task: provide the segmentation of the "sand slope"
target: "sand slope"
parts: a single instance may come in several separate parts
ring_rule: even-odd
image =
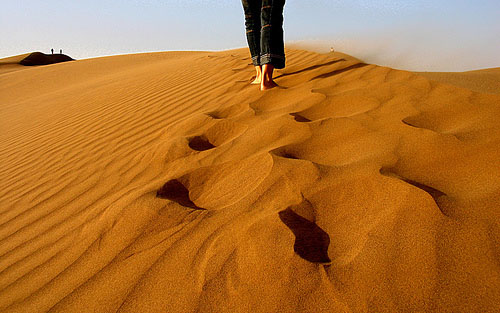
[[[418,72],[418,74],[435,81],[446,83],[473,90],[478,92],[500,94],[500,68],[493,68],[489,69],[463,72]]]
[[[21,65],[20,62],[24,59],[30,55],[30,53],[26,53],[26,54],[19,55],[0,59],[0,74],[19,70],[25,68],[25,66]]]
[[[33,66],[46,65],[65,62],[71,61],[74,60],[70,57],[66,55],[61,53],[59,54],[46,54],[39,52],[34,52],[22,60],[20,62],[21,65],[28,66]]]
[[[438,83],[413,73],[366,64],[340,53],[322,55],[299,50],[288,50],[288,68],[278,73],[277,82],[286,88],[262,92],[250,84],[253,71],[246,48],[223,52],[175,52],[117,56],[71,62],[0,74],[0,312],[466,312],[496,312],[500,303],[500,96]]]

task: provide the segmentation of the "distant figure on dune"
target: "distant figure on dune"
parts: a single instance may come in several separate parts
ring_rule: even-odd
[[[60,54],[62,54],[62,49],[60,49]]]
[[[277,86],[272,77],[275,68],[280,69],[285,67],[284,37],[283,34],[283,13],[285,0],[242,0],[245,17],[246,34],[249,48],[256,71],[256,77],[252,84],[259,84],[261,90],[267,90]]]
[[[54,49],[52,47],[51,52],[51,54],[54,54]]]

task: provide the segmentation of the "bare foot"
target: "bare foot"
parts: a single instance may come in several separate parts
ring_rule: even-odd
[[[256,77],[254,81],[250,84],[259,85],[260,85],[262,80],[262,71],[261,66],[255,66],[256,72]]]
[[[262,77],[261,81],[260,86],[261,91],[269,90],[278,86],[274,81],[272,77],[273,75],[274,66],[271,64],[265,64],[262,68]]]
[[[272,80],[265,80],[261,82],[261,91],[263,91],[268,90],[279,86],[271,79]]]

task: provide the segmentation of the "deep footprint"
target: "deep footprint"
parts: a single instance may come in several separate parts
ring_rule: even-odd
[[[273,151],[270,152],[273,154],[277,156],[289,159],[299,160],[300,158],[296,156],[296,155],[285,150],[281,150],[277,149]]]
[[[189,197],[189,191],[182,183],[175,179],[173,179],[164,184],[164,186],[157,191],[156,197],[173,201],[178,203],[183,206],[198,210],[205,210],[197,206],[193,203]]]
[[[194,150],[199,151],[204,151],[215,148],[215,146],[208,141],[208,139],[203,136],[196,136],[189,139],[189,147]]]
[[[281,156],[284,158],[293,159],[297,160],[300,159],[296,156],[290,153],[283,153]]]
[[[302,217],[289,208],[278,213],[282,222],[292,231],[295,236],[294,250],[299,256],[308,261],[315,263],[329,264],[331,261],[328,255],[328,249],[330,241],[329,235],[316,224]]]
[[[216,112],[210,112],[205,114],[213,119],[223,119],[223,117],[219,116],[220,115]]]
[[[406,125],[416,128],[417,128],[419,127],[415,125],[405,119],[403,119],[402,122],[403,123]]]
[[[300,122],[310,122],[312,121],[304,117],[298,113],[290,113],[290,115],[294,117],[295,121]]]

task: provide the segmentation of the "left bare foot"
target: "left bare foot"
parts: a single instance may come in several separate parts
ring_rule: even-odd
[[[262,71],[261,66],[255,66],[256,72],[256,77],[254,81],[250,84],[259,85],[260,85],[262,80]]]

